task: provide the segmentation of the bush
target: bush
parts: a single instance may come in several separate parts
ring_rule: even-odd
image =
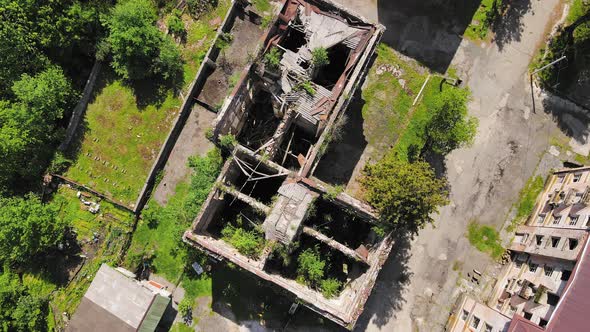
[[[329,299],[330,298],[336,297],[340,293],[340,289],[342,285],[342,283],[336,279],[332,278],[322,280],[320,285],[321,291],[324,296],[325,297]]]
[[[232,134],[228,134],[226,135],[220,136],[220,141],[219,143],[221,147],[232,150],[237,144],[237,140],[236,137]]]
[[[189,298],[185,297],[181,301],[178,306],[178,311],[181,316],[185,322],[193,320],[192,319],[192,312],[193,308],[192,306],[192,302]]]
[[[230,244],[235,248],[242,254],[251,258],[257,258],[259,255],[263,247],[263,239],[257,232],[253,230],[247,231],[242,228],[238,227],[228,224],[222,231],[222,236],[224,241]],[[237,223],[241,223],[240,219]]]
[[[233,36],[229,33],[223,32],[225,33],[221,33],[215,43],[215,45],[218,49],[222,51],[224,50],[230,46],[233,40]]]
[[[60,174],[66,171],[68,167],[72,164],[72,160],[71,160],[67,158],[60,152],[56,152],[56,153],[48,169],[49,172],[52,173],[56,174]]]
[[[313,65],[317,67],[321,67],[329,64],[330,63],[327,51],[324,47],[319,47],[312,50],[312,61]]]
[[[268,69],[273,70],[278,70],[280,65],[281,55],[280,51],[277,47],[273,47],[265,54],[264,58],[264,62],[268,68]]]
[[[187,8],[189,12],[192,16],[197,17],[197,18],[203,14],[209,11],[213,8],[217,6],[218,2],[217,0],[186,0]]]
[[[304,279],[308,285],[314,286],[318,285],[324,276],[324,269],[326,265],[325,261],[321,259],[317,245],[315,248],[309,248],[304,251],[299,255],[298,260],[298,265],[297,272],[299,276]]]
[[[180,37],[184,36],[186,33],[185,27],[183,22],[180,16],[180,14],[176,9],[169,17],[167,21],[168,32],[175,36]]]

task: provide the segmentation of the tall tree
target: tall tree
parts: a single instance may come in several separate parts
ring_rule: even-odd
[[[76,98],[70,83],[61,70],[55,67],[50,67],[35,76],[23,75],[21,79],[13,84],[13,93],[16,97],[16,101],[12,104],[5,101],[0,101],[0,192],[6,191],[10,188],[14,188],[17,182],[38,177],[44,169],[51,155],[52,147],[57,135],[57,121],[63,118],[66,109],[70,108]]]
[[[163,33],[159,31],[155,25],[157,18],[156,10],[151,2],[147,0],[131,0],[120,2],[115,6],[107,23],[109,34],[107,39],[111,47],[113,58],[112,65],[116,73],[128,79],[141,79],[146,77],[153,73],[154,67],[154,59],[158,58],[163,41]]]
[[[57,212],[54,207],[42,203],[39,198],[31,194],[23,197],[0,198],[0,263],[6,263],[12,265],[19,265],[30,261],[32,257],[56,247],[63,240],[67,225],[65,221],[57,216]]]
[[[468,116],[467,103],[469,96],[469,92],[464,89],[451,88],[443,90],[441,94],[437,95],[434,106],[430,111],[434,113],[426,127],[426,148],[440,154],[446,154],[457,148],[471,144],[477,131],[478,122],[476,118]]]
[[[366,166],[361,182],[366,191],[366,200],[379,211],[382,222],[386,229],[403,229],[415,233],[429,223],[433,222],[431,214],[438,211],[438,207],[447,203],[446,180],[436,178],[434,173],[429,164],[423,161],[417,161],[412,163],[401,161],[394,155],[388,155],[378,163]]]

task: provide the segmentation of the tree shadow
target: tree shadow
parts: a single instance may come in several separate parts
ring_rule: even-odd
[[[404,295],[413,274],[409,269],[408,262],[411,256],[411,241],[413,237],[410,232],[405,232],[401,231],[394,238],[394,244],[391,253],[382,268],[377,279],[376,283],[366,304],[365,308],[356,325],[354,331],[365,331],[370,323],[374,324],[378,327],[383,327],[400,310],[406,302]]]
[[[151,105],[158,107],[161,106],[171,92],[176,95],[181,90],[184,80],[182,71],[177,71],[179,72],[172,73],[170,77],[166,78],[161,75],[152,75],[142,79],[125,81],[125,84],[132,89],[135,96],[138,109],[142,110]]]
[[[446,72],[462,40],[462,36],[471,22],[474,15],[480,4],[481,0],[442,0],[402,1],[378,0],[378,20],[387,28],[381,40],[397,51],[417,60],[430,69],[440,73]]]
[[[503,0],[498,10],[500,14],[496,16],[495,20],[492,22],[491,29],[494,34],[493,40],[501,51],[507,43],[508,44],[514,41],[520,41],[524,30],[524,24],[522,20],[523,16],[531,9],[531,0]]]
[[[545,113],[551,116],[553,120],[564,134],[574,139],[579,144],[586,144],[590,135],[590,114],[585,110],[580,107],[576,107],[570,102],[560,98],[548,94],[543,100],[542,103]]]
[[[362,98],[360,89],[357,90],[342,119],[343,124],[334,128],[332,143],[328,146],[328,150],[320,160],[314,174],[317,178],[328,183],[336,185],[345,185],[349,182],[356,167],[368,143],[364,134],[364,120],[362,116],[362,109],[365,102]]]

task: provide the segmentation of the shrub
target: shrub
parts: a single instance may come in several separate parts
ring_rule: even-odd
[[[224,241],[230,244],[235,248],[242,254],[249,257],[254,258],[258,257],[263,247],[263,239],[253,230],[247,231],[242,228],[238,227],[228,224],[222,231],[222,236]]]
[[[178,311],[183,319],[186,321],[191,321],[192,319],[192,302],[188,297],[184,297],[181,301],[178,306]]]
[[[197,18],[203,14],[209,11],[213,8],[217,6],[218,1],[216,0],[186,0],[187,8],[189,12],[192,16],[197,17]]]
[[[320,282],[324,276],[324,269],[326,265],[325,261],[321,259],[317,245],[316,247],[307,249],[300,254],[298,258],[298,266],[297,271],[298,275],[306,281],[306,283],[312,286],[315,286],[320,283]]]
[[[72,160],[69,159],[64,156],[61,152],[57,152],[52,160],[48,170],[51,174],[52,173],[60,174],[67,170],[68,167],[72,164]]]
[[[327,51],[324,47],[319,47],[312,50],[312,61],[313,65],[317,67],[321,67],[329,64],[330,63]]]
[[[273,70],[278,70],[279,66],[280,66],[281,54],[278,48],[277,47],[273,47],[265,54],[264,58],[264,62],[268,68],[268,69]]]
[[[228,134],[220,137],[220,141],[219,143],[221,147],[228,149],[232,149],[237,145],[237,141],[236,137],[232,134]]]
[[[224,32],[220,34],[215,43],[215,46],[221,50],[222,51],[229,47],[231,44],[233,40],[233,36],[229,33]]]
[[[180,16],[180,13],[176,10],[175,10],[172,15],[170,15],[167,21],[168,30],[172,35],[180,37],[183,36],[186,32],[184,24]]]
[[[321,291],[324,296],[325,297],[329,299],[335,297],[340,293],[340,289],[342,285],[342,283],[336,279],[332,278],[328,278],[330,279],[326,279],[322,280],[320,285]]]

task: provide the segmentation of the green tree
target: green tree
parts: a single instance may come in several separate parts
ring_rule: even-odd
[[[5,326],[0,323],[0,330],[4,331],[8,329],[7,323],[12,319],[12,313],[23,290],[23,288],[17,275],[9,270],[8,267],[4,267],[4,271],[0,275],[0,322],[4,322]]]
[[[324,269],[326,265],[325,261],[321,259],[318,247],[313,248],[309,248],[303,251],[299,256],[297,260],[298,264],[297,272],[299,276],[303,278],[307,283],[315,287],[317,285],[318,285],[324,276]]]
[[[364,175],[361,182],[366,192],[366,198],[369,203],[378,210],[384,227],[388,229],[404,229],[416,233],[428,223],[433,221],[430,215],[438,211],[438,207],[447,203],[446,180],[436,178],[434,173],[429,164],[423,161],[417,161],[412,163],[401,161],[394,155],[388,155],[376,164],[365,166]]]
[[[75,95],[69,82],[61,70],[55,67],[50,67],[35,76],[23,75],[21,79],[13,84],[13,92],[17,100],[12,104],[6,101],[0,101],[0,192],[5,192],[14,186],[15,182],[23,180],[27,181],[39,176],[51,158],[53,143],[58,136],[56,132],[57,121],[63,118],[64,113],[73,103]]]
[[[161,44],[158,57],[154,60],[152,72],[157,75],[159,75],[165,80],[175,82],[182,81],[183,65],[181,54],[175,43],[169,36],[165,36]]]
[[[440,154],[446,154],[459,147],[472,144],[474,138],[477,130],[478,123],[477,119],[468,115],[467,104],[469,97],[469,92],[463,89],[452,88],[443,90],[441,94],[437,95],[433,108],[430,110],[433,114],[425,129],[426,136],[426,148]]]
[[[202,14],[207,12],[216,6],[217,6],[218,0],[186,0],[187,7],[190,14],[197,18],[202,15]]]
[[[21,297],[20,297],[12,314],[14,328],[18,331],[45,331],[47,327],[46,321],[47,313],[47,300],[30,295],[26,295]]]
[[[153,59],[156,59],[159,55],[162,42],[162,34],[155,25],[157,18],[156,11],[152,3],[148,0],[130,0],[119,2],[112,11],[107,23],[109,34],[107,39],[110,45],[113,57],[112,66],[117,74],[130,79],[141,79],[149,76],[152,72]]]
[[[38,197],[30,194],[25,197],[0,198],[0,262],[13,265],[17,265],[29,262],[36,255],[57,247],[62,241],[68,225],[65,221],[57,217],[57,213],[53,207],[43,204]]]

